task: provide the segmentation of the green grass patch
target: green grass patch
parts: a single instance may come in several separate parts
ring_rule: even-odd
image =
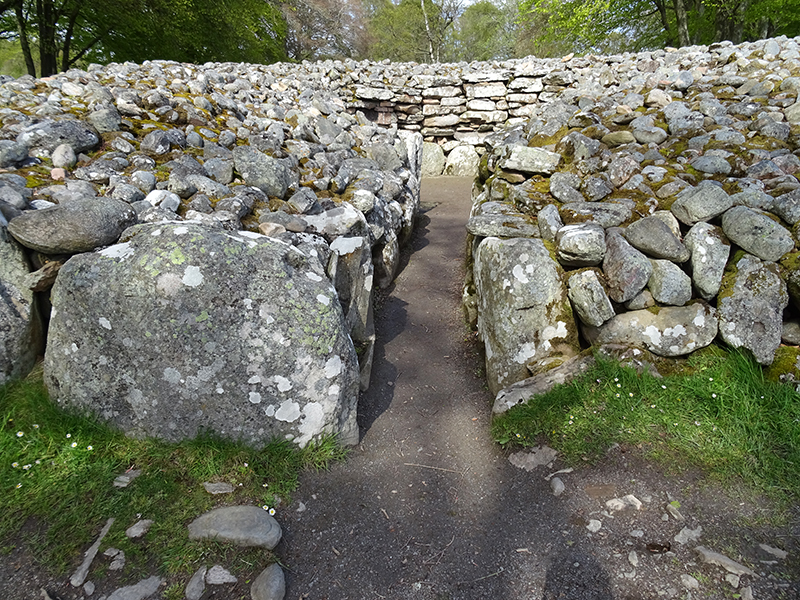
[[[745,351],[695,353],[686,362],[684,368],[661,379],[624,367],[613,361],[598,359],[596,366],[578,379],[515,407],[495,419],[492,426],[493,438],[503,445],[533,446],[545,439],[571,464],[598,461],[614,443],[640,447],[652,458],[694,465],[715,479],[726,482],[742,482],[757,490],[786,499],[800,498],[800,397],[791,386],[766,380],[761,367]]]
[[[164,575],[188,576],[202,564],[246,565],[263,568],[275,559],[261,549],[249,550],[211,542],[189,541],[186,525],[202,513],[220,505],[251,504],[270,507],[286,506],[297,486],[299,472],[306,468],[323,469],[347,453],[331,437],[301,449],[286,441],[274,442],[259,450],[209,436],[175,445],[152,439],[134,440],[97,422],[64,411],[50,401],[39,370],[26,379],[0,386],[0,553],[5,553],[22,543],[44,567],[56,574],[66,574],[80,558],[110,516],[116,519],[100,550],[110,546],[124,550],[127,560],[126,571],[133,576],[145,570],[156,568]],[[128,540],[123,532],[141,518],[154,520],[154,525],[142,540]],[[231,483],[236,490],[231,494],[212,496],[201,487],[205,481]],[[113,487],[115,477],[133,469],[142,473],[125,488]]]

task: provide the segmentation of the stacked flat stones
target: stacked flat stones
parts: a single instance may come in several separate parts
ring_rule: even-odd
[[[641,347],[663,357],[682,356],[717,341],[748,349],[762,365],[771,365],[781,344],[798,344],[796,320],[800,306],[797,240],[800,217],[800,102],[800,56],[797,40],[781,39],[736,46],[726,44],[630,57],[612,69],[601,63],[595,73],[536,107],[526,124],[494,135],[482,160],[468,228],[472,236],[473,265],[465,290],[465,304],[486,345],[490,386],[494,392],[569,359],[587,345],[618,344]],[[796,348],[792,349],[790,369],[796,370]]]

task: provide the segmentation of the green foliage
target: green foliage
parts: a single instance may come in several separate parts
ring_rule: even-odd
[[[456,61],[483,61],[509,58],[513,52],[513,36],[514,32],[512,28],[516,7],[509,3],[499,6],[495,3],[488,0],[482,0],[470,5],[457,20],[451,41],[448,57]]]
[[[746,353],[737,350],[729,353],[705,351],[692,356],[685,371],[658,379],[612,362],[599,359],[596,366],[582,377],[515,407],[493,421],[493,435],[499,443],[526,446],[535,445],[542,435],[571,463],[599,460],[613,443],[643,447],[651,457],[669,459],[670,464],[694,464],[721,480],[733,483],[739,479],[759,489],[794,498],[800,494],[800,397],[792,387],[765,380],[761,367]]]
[[[19,77],[27,73],[24,58],[19,43],[5,40],[0,40],[0,74],[9,75],[15,77]]]
[[[39,371],[25,380],[0,386],[0,543],[4,546],[22,540],[38,561],[57,573],[65,573],[110,516],[116,519],[106,539],[108,544],[124,550],[132,569],[154,560],[164,573],[189,576],[200,559],[223,562],[225,555],[239,552],[251,564],[265,566],[272,559],[261,550],[239,550],[218,544],[188,541],[186,525],[193,519],[218,504],[219,499],[203,491],[203,481],[224,481],[234,485],[234,492],[224,497],[226,503],[276,507],[281,500],[286,505],[297,486],[299,472],[305,468],[323,469],[346,453],[329,438],[301,449],[281,440],[258,450],[223,440],[207,437],[178,444],[131,439],[92,420],[66,413],[50,402]],[[142,517],[156,521],[142,543],[126,539],[124,530]],[[115,477],[134,468],[142,473],[125,489],[112,486]]]

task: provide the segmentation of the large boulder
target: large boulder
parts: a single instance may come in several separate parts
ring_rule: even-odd
[[[622,234],[622,230],[615,228],[607,230],[606,252],[603,262],[603,271],[606,276],[609,288],[609,295],[612,300],[620,303],[629,301],[642,291],[647,284],[652,274],[652,266],[648,258],[628,243]]]
[[[777,261],[785,254],[793,249],[794,242],[788,230],[767,216],[744,206],[738,206],[730,209],[722,217],[722,229],[729,239],[749,253],[767,261]]]
[[[136,222],[136,213],[129,204],[115,198],[102,197],[100,198],[81,198],[43,209],[23,212],[9,223],[8,231],[24,246],[46,254],[71,254],[90,251],[98,247],[116,243],[123,231]]]
[[[709,302],[718,293],[723,275],[730,253],[730,244],[720,228],[704,222],[700,222],[691,227],[685,238],[684,243],[691,253],[690,264],[692,271],[692,281],[700,296]]]
[[[593,345],[616,344],[635,346],[644,348],[659,356],[672,357],[684,355],[709,345],[717,335],[718,323],[715,309],[701,300],[685,306],[660,308],[654,311],[646,310],[638,310],[620,314],[608,321],[600,328],[585,326],[583,332],[588,341]]]
[[[780,345],[783,326],[783,311],[788,303],[788,295],[785,283],[780,276],[778,267],[775,263],[760,260],[752,255],[745,255],[733,261],[724,276],[718,299],[718,308],[720,323],[720,333],[724,341],[734,347],[743,347],[751,351],[759,363],[767,365],[772,363],[776,349]]]
[[[431,142],[423,142],[422,167],[421,177],[434,177],[442,175],[446,162],[444,152],[441,145]]]
[[[444,167],[444,175],[463,177],[473,177],[477,176],[480,157],[472,146],[468,145],[461,145],[453,149],[448,155],[446,163]]]
[[[8,235],[2,223],[3,218],[0,214],[0,384],[25,375],[30,371],[43,347],[42,325],[35,295],[28,287],[27,280],[30,271],[28,262],[22,247]]]
[[[289,171],[282,162],[250,146],[237,146],[233,151],[235,169],[242,177],[246,184],[256,187],[269,196],[284,198],[287,192],[290,182],[290,176]]]
[[[136,436],[153,436],[171,441],[191,438],[204,431],[258,446],[274,438],[289,439],[302,446],[325,433],[339,434],[340,443],[357,443],[356,407],[359,377],[356,352],[347,330],[337,294],[318,260],[281,241],[248,232],[230,233],[192,223],[143,224],[131,229],[122,242],[98,252],[76,255],[63,266],[52,292],[53,311],[45,360],[45,381],[53,399],[66,406],[90,413]]]
[[[62,144],[68,144],[76,154],[92,150],[100,146],[101,139],[96,130],[85,122],[74,120],[55,121],[45,120],[24,127],[16,140],[19,144],[29,148],[40,149],[50,153]]]
[[[487,378],[493,394],[512,383],[527,378],[530,374],[528,367],[552,356],[571,357],[578,352],[577,331],[562,276],[562,269],[550,255],[543,242],[538,239],[516,238],[505,240],[489,236],[481,242],[475,254],[474,277],[479,300],[478,311],[478,331],[485,345]]]

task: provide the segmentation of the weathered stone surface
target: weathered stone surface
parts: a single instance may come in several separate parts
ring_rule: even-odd
[[[28,157],[28,148],[23,144],[10,140],[0,140],[0,168],[6,168],[14,166]]]
[[[690,226],[700,221],[708,221],[722,214],[733,206],[733,201],[730,197],[721,187],[710,181],[704,181],[695,187],[686,189],[680,193],[670,209],[673,214],[683,223]]]
[[[468,177],[475,177],[478,172],[479,156],[473,147],[468,145],[461,145],[453,149],[448,155],[444,170],[444,174],[449,176]]]
[[[499,391],[496,396],[492,411],[494,415],[502,414],[517,405],[528,401],[534,396],[546,393],[558,385],[567,383],[591,368],[595,363],[594,357],[585,357],[577,356],[567,360],[558,366],[545,372],[517,382]]]
[[[563,225],[557,205],[549,204],[538,212],[537,218],[540,235],[543,239],[549,242],[554,242],[557,232]]]
[[[652,216],[635,221],[624,230],[624,235],[627,241],[635,248],[654,258],[671,260],[677,262],[684,262],[690,258],[690,252],[661,218]]]
[[[289,183],[289,176],[286,167],[277,160],[249,146],[237,146],[233,151],[235,169],[242,177],[247,184],[260,188],[266,195],[281,198],[285,197]]]
[[[690,277],[683,272],[680,268],[672,262],[667,260],[651,260],[653,271],[648,283],[648,287],[652,294],[654,299],[661,304],[676,306],[683,306],[691,299],[692,291],[692,283]]]
[[[108,596],[107,600],[143,600],[151,596],[157,592],[162,583],[162,579],[156,576],[152,576],[133,585],[120,588],[116,590]]]
[[[125,229],[136,222],[135,212],[126,202],[112,198],[103,197],[99,198],[82,198],[45,209],[24,212],[9,223],[8,230],[11,235],[26,247],[48,254],[70,254],[89,251],[99,247],[115,243]]]
[[[23,249],[14,239],[10,237],[2,223],[4,219],[0,215],[0,385],[11,379],[15,379],[25,376],[32,368],[44,345],[44,334],[36,296],[29,287],[28,282],[30,267]]]
[[[586,324],[598,327],[615,316],[613,307],[599,279],[596,271],[592,270],[577,271],[568,277],[568,295],[581,321]]]
[[[793,249],[794,242],[789,231],[776,222],[765,215],[743,206],[737,206],[727,211],[722,217],[722,229],[727,237],[746,251],[764,260],[771,261],[777,261],[785,254]]]
[[[474,279],[479,298],[478,315],[478,330],[486,348],[486,369],[490,390],[495,394],[502,388],[528,376],[527,364],[555,354],[570,356],[577,353],[577,334],[560,267],[551,257],[541,240],[519,238],[507,240],[492,237],[482,240],[475,254]]]
[[[423,142],[422,169],[422,177],[435,177],[441,175],[446,164],[444,152],[441,145],[429,142]]]
[[[561,207],[560,214],[565,224],[579,223],[589,221],[593,221],[604,228],[615,227],[623,223],[631,217],[631,209],[624,205],[612,202],[580,202],[566,204]]]
[[[499,161],[499,165],[503,170],[519,171],[524,173],[549,175],[555,172],[556,169],[561,161],[561,155],[541,148],[513,145],[515,146],[506,146],[502,155]]]
[[[564,226],[557,232],[555,240],[557,258],[562,265],[570,267],[578,267],[593,266],[601,263],[606,252],[605,231],[599,224],[592,222],[588,222]]]
[[[358,442],[355,414],[358,382],[357,360],[335,291],[317,259],[310,258],[283,242],[248,232],[231,234],[191,223],[137,226],[121,243],[100,252],[75,256],[62,268],[52,294],[53,312],[45,361],[45,380],[52,397],[64,405],[90,412],[134,435],[160,437],[169,440],[192,438],[202,429],[258,446],[276,437],[289,437],[301,445],[326,432],[339,434],[342,444]],[[110,385],[117,393],[108,395]]]
[[[609,288],[609,295],[612,300],[622,303],[632,299],[646,287],[652,273],[652,265],[646,256],[631,246],[624,238],[621,230],[611,229],[607,231],[606,244],[606,252],[603,263],[603,271],[606,277]]]
[[[718,293],[727,261],[730,254],[730,244],[720,228],[704,222],[699,222],[690,229],[684,240],[685,245],[691,253],[690,264],[692,271],[692,281],[701,298],[709,301]]]
[[[734,262],[732,269],[724,275],[722,286],[718,299],[719,327],[723,340],[735,348],[743,347],[751,351],[759,363],[767,365],[772,363],[775,351],[780,344],[782,329],[782,314],[788,303],[788,297],[786,285],[780,276],[777,265],[770,262],[764,262],[753,256],[745,255]]]
[[[704,302],[698,301],[686,306],[660,308],[656,313],[645,310],[638,310],[617,315],[598,329],[586,325],[583,329],[584,334],[591,343],[597,345],[612,343],[642,347],[660,356],[669,357],[680,356],[709,345],[717,335],[718,321],[715,310]]]
[[[283,600],[285,593],[285,579],[283,571],[278,563],[273,563],[259,574],[251,586],[251,600]]]
[[[700,557],[704,563],[720,566],[729,572],[738,575],[748,575],[755,576],[756,574],[749,568],[719,553],[710,550],[702,546],[698,546],[693,549]]]
[[[188,525],[189,538],[195,540],[202,539],[233,543],[239,546],[252,547],[261,547],[271,550],[277,545],[281,538],[282,534],[281,528],[277,521],[264,510],[255,506],[230,506],[214,509],[198,517]]]
[[[40,149],[51,152],[61,144],[69,144],[76,153],[91,151],[100,145],[101,140],[95,129],[83,122],[75,120],[55,121],[46,120],[25,127],[15,140],[20,144],[29,148]]]
[[[484,237],[522,238],[539,237],[540,235],[539,227],[533,224],[522,215],[507,215],[484,214],[470,217],[467,226],[468,232],[474,235]]]

